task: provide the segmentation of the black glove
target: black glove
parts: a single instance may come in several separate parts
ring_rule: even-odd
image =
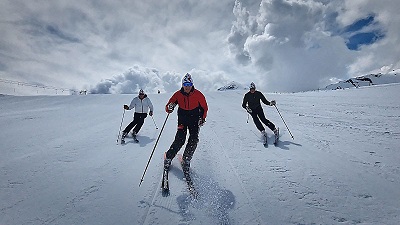
[[[270,106],[272,106],[276,105],[276,101],[274,100],[273,99],[270,103]]]
[[[206,119],[200,118],[198,124],[199,127],[203,126],[206,121],[204,120]]]
[[[166,106],[166,112],[168,113],[172,113],[174,109],[174,108],[176,105],[176,104],[172,102],[170,103]]]
[[[124,109],[127,110],[129,110],[129,106],[128,105],[124,105]]]
[[[247,112],[251,114],[252,112],[252,111],[247,105],[246,108],[245,108]]]
[[[150,111],[149,114],[151,116],[153,116],[153,111]]]

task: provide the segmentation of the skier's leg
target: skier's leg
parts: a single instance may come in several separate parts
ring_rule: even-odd
[[[175,137],[175,138],[169,149],[166,153],[166,158],[171,160],[173,159],[184,144],[185,142],[187,131],[187,127],[181,124],[177,126],[179,127],[178,128]]]
[[[199,133],[199,127],[197,123],[193,123],[188,126],[189,130],[189,136],[188,141],[186,145],[185,150],[183,154],[183,162],[187,163],[189,167],[190,165],[190,161],[197,147],[197,145],[199,141],[198,135]]]
[[[275,130],[275,125],[265,117],[265,115],[262,109],[261,107],[261,109],[258,113],[258,115],[260,119],[267,127],[273,131]]]
[[[133,134],[135,135],[139,132],[141,128],[144,123],[144,121],[147,116],[147,114],[141,113],[139,114],[138,112],[137,121],[138,121],[136,125],[133,130]]]
[[[265,130],[265,129],[261,123],[258,117],[258,115],[257,111],[253,111],[250,115],[251,115],[254,122],[254,123],[259,131],[261,131]]]
[[[134,117],[134,120],[123,130],[121,140],[123,143],[125,138],[126,137],[131,129],[136,125],[137,121],[137,119],[136,121]]]
[[[134,117],[133,121],[122,131],[125,133],[129,133],[130,131],[137,123],[138,122],[137,117]]]

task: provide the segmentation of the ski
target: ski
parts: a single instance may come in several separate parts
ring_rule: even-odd
[[[162,183],[161,187],[162,191],[162,196],[165,197],[169,196],[170,195],[169,184],[168,178],[170,166],[171,166],[171,161],[167,162],[166,159],[166,153],[164,153],[164,161],[163,170]]]
[[[273,135],[275,135],[274,145],[277,146],[279,141],[279,128],[275,128],[277,129],[277,133]]]
[[[162,191],[162,196],[165,197],[169,196],[170,192],[169,190],[168,175],[168,170],[165,169],[163,170],[162,183],[161,187]]]
[[[126,143],[126,141],[125,140],[121,140],[120,144],[121,142],[121,145],[125,145]],[[139,140],[137,139],[132,140],[136,143],[139,143]]]
[[[139,143],[139,141],[136,137],[136,135],[131,137],[133,137],[133,142],[135,143]],[[121,138],[120,142],[122,146],[123,145],[127,143],[126,142],[125,140]]]
[[[193,199],[197,199],[198,195],[198,193],[195,188],[191,177],[189,169],[184,167],[183,156],[180,154],[177,155],[177,156],[180,163],[181,164],[184,175],[185,180],[187,185],[188,190],[190,194],[193,198]]]

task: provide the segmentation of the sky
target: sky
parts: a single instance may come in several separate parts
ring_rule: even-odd
[[[292,92],[318,89],[336,81],[371,73],[384,73],[400,68],[400,53],[395,46],[399,43],[400,7],[396,0],[375,1],[371,0],[312,0],[308,1],[292,0],[236,0],[205,1],[185,0],[170,1],[164,0],[135,1],[121,0],[112,1],[68,0],[40,1],[0,0],[0,29],[2,33],[0,40],[0,88],[4,91],[12,85],[5,81],[17,81],[47,86],[81,90],[87,89],[94,93],[127,93],[136,92],[141,88],[148,92],[171,92],[180,87],[181,78],[188,72],[192,74],[197,88],[205,90],[213,90],[234,81],[247,86],[253,81],[260,90],[271,92]]]
[[[274,107],[263,105],[263,109],[268,119],[281,129],[278,146],[273,145],[273,132],[267,128],[269,146],[264,148],[260,133],[241,105],[244,90],[235,90],[216,92],[204,92],[209,108],[205,124],[201,127],[198,144],[190,164],[194,185],[200,197],[194,201],[189,195],[178,160],[174,158],[169,174],[170,196],[163,197],[161,191],[161,179],[163,168],[163,154],[168,149],[175,137],[177,122],[176,110],[167,117],[164,107],[172,93],[148,94],[154,106],[154,117],[148,116],[137,136],[139,143],[134,143],[130,135],[125,139],[126,145],[116,144],[119,131],[127,126],[132,120],[133,111],[124,111],[123,104],[129,104],[133,96],[125,94],[49,96],[0,96],[0,225],[46,225],[50,224],[97,225],[174,225],[179,224],[202,225],[218,224],[231,225],[286,225],[313,224],[336,225],[372,224],[397,225],[400,220],[400,130],[400,98],[396,97],[400,90],[400,83],[331,91],[316,91],[293,93],[266,93],[266,99],[275,100],[287,127]],[[150,162],[144,175],[149,158]],[[183,154],[184,146],[179,153]]]

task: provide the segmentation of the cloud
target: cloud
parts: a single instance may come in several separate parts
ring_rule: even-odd
[[[398,64],[399,58],[394,52],[390,55],[396,55],[395,59],[380,60],[374,63],[366,59],[387,51],[376,47],[384,42],[394,28],[381,19],[385,10],[372,7],[378,4],[371,1],[357,1],[353,4],[346,4],[350,1],[328,1],[262,0],[257,13],[251,13],[240,1],[236,1],[233,11],[236,19],[231,28],[231,33],[227,36],[230,52],[239,65],[252,66],[258,68],[259,74],[256,78],[263,88],[270,90],[287,91],[298,91],[315,89],[324,85],[333,78],[346,78],[350,76],[357,76],[374,68],[378,69],[383,65],[393,64],[393,60]],[[368,9],[365,13],[352,8],[363,9]],[[400,25],[399,20],[394,23]]]
[[[168,92],[170,93],[181,89],[181,81],[184,75],[185,74],[180,74],[168,72],[162,74],[157,70],[139,66],[135,66],[127,71],[120,75],[117,75],[112,78],[104,80],[89,88],[89,92],[93,94],[123,94],[138,93],[141,88],[147,93]],[[194,69],[188,72],[192,75],[194,86],[201,91],[215,91],[220,87],[228,83],[229,79],[222,73],[215,73]]]
[[[117,0],[113,2],[83,1],[72,0],[68,1],[57,0],[42,4],[18,0],[14,1],[4,1],[0,3],[0,28],[3,32],[0,42],[0,60],[3,64],[2,68],[8,79],[14,79],[31,82],[36,81],[57,86],[89,86],[95,84],[100,80],[106,80],[137,64],[143,67],[155,68],[164,74],[168,71],[178,71],[182,73],[196,68],[206,71],[223,71],[227,64],[225,52],[220,50],[224,43],[224,37],[229,31],[224,29],[229,27],[233,17],[231,13],[233,4],[232,0],[212,1],[179,1],[173,2],[164,0],[134,1]]]
[[[126,92],[137,90],[135,85],[146,85],[151,92],[157,89],[151,82],[161,82],[160,88],[166,91],[178,89],[181,75],[192,71],[198,87],[211,90],[227,84],[221,81],[235,81],[247,85],[253,80],[262,91],[298,91],[325,87],[331,79],[345,79],[378,70],[386,66],[399,68],[400,53],[394,46],[399,44],[400,6],[396,0],[388,0],[383,3],[372,0],[312,0],[308,1],[290,0],[251,0],[235,1],[231,0],[177,1],[158,0],[138,1],[117,0],[113,1],[101,1],[55,0],[42,4],[32,1],[15,0],[0,2],[0,28],[2,35],[0,42],[0,75],[6,79],[32,83],[36,82],[51,86],[76,88],[93,87],[101,93]]]

